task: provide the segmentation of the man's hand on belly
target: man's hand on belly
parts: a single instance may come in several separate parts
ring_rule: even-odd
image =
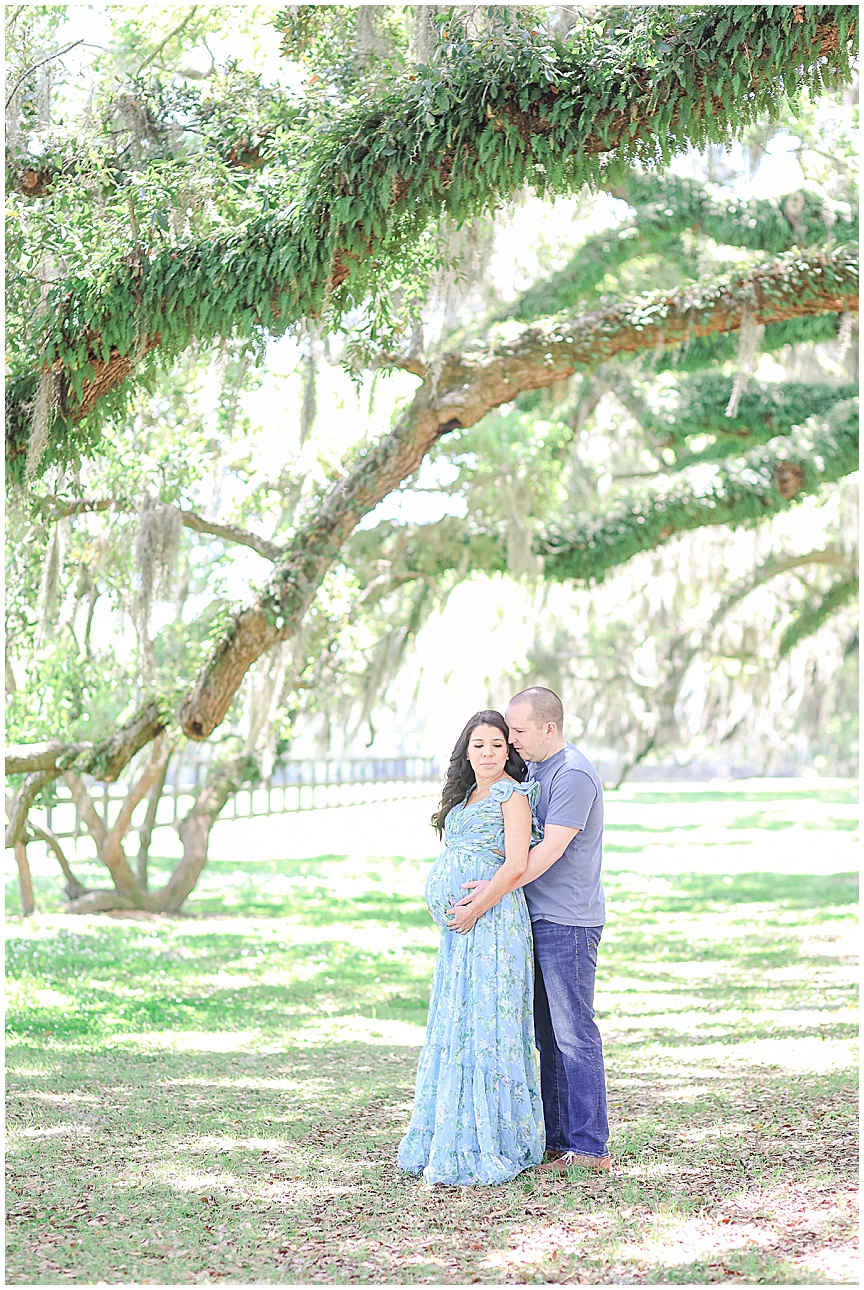
[[[451,916],[455,915],[457,910],[463,907],[467,907],[479,896],[483,889],[490,885],[490,880],[476,880],[463,883],[462,889],[474,889],[466,896],[457,901],[454,906],[448,909],[446,913]],[[461,926],[458,930],[462,930]]]

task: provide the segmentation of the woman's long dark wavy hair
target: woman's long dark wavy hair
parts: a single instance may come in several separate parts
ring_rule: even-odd
[[[443,833],[445,819],[452,808],[463,800],[476,783],[475,775],[467,756],[468,742],[473,731],[479,726],[488,725],[500,730],[508,744],[508,756],[503,772],[518,782],[523,782],[527,774],[527,765],[509,743],[509,730],[503,717],[498,711],[485,710],[473,714],[460,735],[452,752],[439,806],[431,821],[440,838]]]

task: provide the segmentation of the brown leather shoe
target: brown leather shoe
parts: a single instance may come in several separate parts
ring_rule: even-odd
[[[565,1174],[569,1169],[584,1168],[596,1172],[611,1172],[611,1157],[594,1157],[571,1151],[558,1154],[547,1162],[538,1167],[545,1172],[552,1174]]]
[[[543,1163],[547,1163],[558,1159],[566,1153],[564,1151],[555,1149],[547,1149],[544,1154]]]

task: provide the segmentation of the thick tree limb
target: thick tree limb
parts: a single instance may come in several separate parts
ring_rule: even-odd
[[[140,888],[146,892],[149,884],[148,877],[149,852],[159,806],[166,782],[170,758],[170,754],[164,760],[160,774],[150,791],[148,806],[144,821],[139,831],[139,848],[136,863],[136,875]]]
[[[82,498],[69,501],[65,501],[55,497],[46,497],[42,503],[43,510],[49,506],[48,519],[53,522],[82,514],[112,511],[132,512],[135,508],[132,503],[118,498]]]
[[[263,652],[294,634],[322,579],[358,522],[393,488],[414,472],[431,446],[452,429],[473,425],[494,407],[512,400],[519,391],[546,387],[579,370],[588,371],[615,354],[635,352],[719,331],[735,332],[746,313],[764,322],[857,308],[857,267],[848,249],[796,254],[765,263],[747,277],[704,284],[570,317],[565,315],[522,330],[499,346],[442,358],[390,434],[361,453],[357,464],[322,501],[315,516],[288,545],[259,601],[239,611],[181,707],[181,722],[187,736],[203,740],[219,725],[246,671]],[[589,578],[686,528],[769,514],[805,487],[850,471],[851,440],[831,449],[829,470],[814,475],[809,466],[796,464],[788,442],[777,448],[767,465],[761,456],[756,463],[759,487],[728,485],[727,494],[680,502],[681,530],[668,508],[650,508],[656,522],[635,518],[626,542],[615,544],[612,522],[601,554],[594,537],[543,544],[550,576]],[[164,728],[165,719],[152,703],[107,744],[81,755],[76,765],[101,779],[115,778],[135,753]],[[799,487],[797,471],[804,471],[805,485]]]
[[[814,634],[822,625],[848,604],[854,601],[859,591],[859,581],[856,569],[849,569],[844,577],[839,579],[814,603],[803,608],[784,632],[780,642],[779,655],[783,657],[788,654],[799,641]]]
[[[142,897],[141,890],[127,858],[123,843],[131,824],[131,818],[136,807],[148,794],[158,780],[171,750],[170,744],[160,735],[154,740],[150,757],[142,773],[132,785],[120,806],[116,819],[104,832],[99,847],[99,857],[109,870],[118,891],[138,903]]]
[[[136,904],[139,891],[137,883],[122,848],[122,833],[118,834],[116,825],[110,829],[98,814],[82,778],[75,771],[66,771],[63,776],[78,811],[95,841],[99,857],[109,870],[117,891],[124,899]],[[135,793],[137,784],[129,796]]]
[[[170,753],[170,744],[157,735],[146,766],[123,800],[115,820],[110,825],[100,817],[80,774],[72,770],[65,771],[63,777],[71,793],[78,811],[96,842],[100,860],[106,865],[120,895],[138,905],[143,896],[124,851],[123,842],[131,824],[131,817],[136,807],[147,795],[158,779]]]
[[[150,759],[136,782],[133,784],[122,803],[115,820],[108,830],[105,842],[106,849],[122,849],[122,841],[129,829],[132,815],[136,807],[148,794],[158,780],[171,752],[171,745],[158,735],[153,744]]]
[[[154,699],[142,707],[124,726],[120,727],[110,739],[89,749],[77,758],[75,764],[79,772],[89,774],[104,783],[114,783],[137,752],[158,736],[165,729],[168,718]]]
[[[76,771],[68,770],[63,773],[63,779],[71,794],[74,803],[81,818],[84,822],[95,842],[100,853],[104,846],[108,831],[105,823],[97,812],[81,776]]]
[[[126,911],[141,907],[141,904],[129,896],[125,896],[115,889],[105,888],[86,892],[77,898],[71,899],[66,908],[66,912],[80,914],[92,914],[105,912]]]
[[[395,354],[383,354],[376,360],[375,367],[383,369],[396,369],[408,371],[424,380],[429,376],[430,368],[428,363],[414,357]]]
[[[100,743],[67,744],[57,741],[28,745],[11,746],[7,749],[5,771],[10,774],[40,770],[53,772],[49,778],[55,778],[64,770],[73,770],[81,774],[89,774],[104,783],[114,782],[139,750],[155,738],[165,729],[168,719],[155,701],[150,701],[108,739]]]
[[[697,654],[719,625],[733,609],[757,589],[777,577],[796,569],[812,565],[819,565],[851,571],[849,557],[838,547],[828,547],[799,555],[771,556],[724,594],[703,628],[685,633],[677,638],[670,650],[670,657],[675,663],[673,670],[678,679],[675,685],[676,693],[680,686],[684,673]]]
[[[589,370],[614,355],[679,342],[690,336],[738,329],[745,314],[759,322],[857,307],[857,263],[848,250],[779,257],[739,281],[724,280],[573,317],[564,316],[521,330],[514,339],[475,355],[445,356],[390,434],[363,454],[359,463],[324,499],[314,520],[294,539],[259,602],[239,612],[181,709],[181,725],[189,738],[205,739],[221,722],[246,671],[263,652],[294,634],[325,572],[358,522],[393,488],[414,471],[435,441],[452,429],[472,426],[493,408],[513,399],[520,391],[546,387],[579,370]]]
[[[9,745],[6,750],[5,759],[5,774],[14,774],[53,770],[55,779],[65,764],[70,764],[78,754],[92,746],[88,744],[71,744],[56,740],[47,742],[29,745]]]
[[[5,834],[5,848],[14,847],[25,839],[28,814],[38,793],[48,784],[57,778],[58,771],[49,769],[40,769],[27,775],[13,801],[6,806],[9,818]]]
[[[741,393],[735,416],[726,416],[734,381],[718,371],[687,376],[678,382],[678,405],[660,414],[643,403],[633,401],[631,392],[624,380],[615,386],[615,392],[644,430],[661,447],[674,447],[679,454],[675,468],[686,467],[698,462],[735,454],[747,448],[793,432],[794,428],[814,416],[824,416],[838,403],[855,397],[858,386],[851,384],[806,383],[793,381],[773,382],[750,380]],[[687,452],[686,441],[694,436],[710,435],[716,442],[696,453]]]
[[[858,241],[858,215],[836,216],[815,193],[800,189],[777,198],[742,201],[718,199],[700,182],[671,174],[629,172],[605,184],[612,195],[626,201],[637,210],[635,221],[588,237],[568,263],[552,275],[533,284],[498,315],[528,322],[596,298],[602,280],[635,258],[653,254],[669,258],[682,267],[681,276],[694,276],[681,242],[681,232],[692,231],[720,243],[776,255],[794,247],[822,244],[828,231],[836,242]]]
[[[423,80],[406,81],[380,102],[345,117],[320,144],[303,193],[291,212],[260,218],[236,235],[144,257],[134,255],[98,281],[64,282],[50,301],[43,346],[11,384],[6,416],[12,466],[27,449],[31,405],[39,372],[50,368],[58,377],[59,410],[55,438],[61,441],[158,346],[173,354],[191,344],[263,328],[279,330],[326,307],[338,313],[355,306],[387,278],[388,255],[395,264],[411,239],[446,212],[459,219],[490,206],[528,183],[547,193],[569,191],[604,175],[598,158],[652,162],[742,128],[761,113],[777,108],[793,78],[799,86],[849,78],[849,49],[854,46],[857,10],[845,5],[801,5],[792,22],[787,11],[723,5],[682,9],[655,66],[645,68],[641,44],[620,44],[558,51],[554,74],[509,63],[498,49],[487,50],[488,69],[452,67],[447,113],[430,112]]]
[[[847,576],[834,585],[847,587],[853,578],[857,584],[854,571],[849,569],[849,557],[839,548],[829,547],[800,555],[771,556],[727,591],[702,627],[684,632],[674,639],[667,652],[664,678],[655,692],[655,703],[658,715],[654,729],[646,738],[629,762],[619,782],[651,753],[663,752],[679,738],[679,727],[676,712],[682,687],[691,664],[732,610],[758,588],[777,577],[794,569],[816,564],[847,570]],[[780,656],[784,652],[781,638]]]
[[[772,198],[724,199],[711,192],[704,183],[670,173],[642,172],[633,170],[615,177],[607,186],[611,195],[625,201],[637,211],[640,231],[648,223],[657,234],[676,234],[689,230],[710,238],[720,244],[777,254],[797,246],[805,247],[822,243],[827,228],[837,242],[858,241],[859,213],[853,209],[847,215],[832,208],[816,193],[808,189],[792,190]]]
[[[178,910],[194,888],[206,862],[209,834],[212,826],[231,794],[255,773],[255,766],[248,756],[242,755],[225,762],[213,765],[192,807],[178,828],[183,845],[183,856],[165,886],[153,892],[125,893],[119,890],[102,889],[88,892],[70,902],[67,908],[69,913],[91,913],[136,908],[165,912]]]
[[[192,808],[179,826],[179,833],[183,846],[183,857],[166,885],[148,896],[147,907],[160,911],[171,911],[179,909],[196,884],[206,862],[209,833],[216,819],[230,797],[254,772],[254,765],[246,754],[213,767]]]
[[[594,527],[576,536],[545,537],[537,546],[543,553],[546,576],[554,579],[601,580],[607,571],[643,551],[656,549],[677,534],[707,526],[758,521],[817,491],[823,484],[838,480],[858,469],[858,400],[851,400],[833,410],[823,422],[800,429],[794,438],[777,438],[764,447],[718,463],[694,466],[626,500]]]
[[[652,365],[656,374],[668,371],[679,373],[704,371],[726,362],[736,362],[738,349],[737,336],[729,333],[717,332],[694,339],[679,350],[671,350],[656,357]],[[836,314],[825,313],[808,316],[794,316],[766,324],[760,348],[761,353],[776,353],[788,345],[815,344],[821,342],[836,342],[840,324]],[[858,316],[856,312],[853,319],[857,329]]]

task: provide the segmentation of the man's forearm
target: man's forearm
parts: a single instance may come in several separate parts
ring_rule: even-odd
[[[528,864],[522,875],[515,879],[508,890],[513,890],[523,887],[545,873],[561,856],[565,848],[559,849],[556,843],[543,840],[529,851]]]
[[[484,886],[472,902],[472,909],[476,912],[478,917],[494,906],[505,895],[522,885],[522,877],[517,871],[507,872],[505,866],[501,866],[488,884]]]
[[[546,872],[563,854],[563,850],[558,850],[556,843],[547,843],[543,841],[530,850],[526,869],[520,874],[507,875],[499,869],[495,877],[472,902],[473,906],[483,912],[492,907],[505,894],[523,887]],[[494,885],[494,894],[489,895]]]

